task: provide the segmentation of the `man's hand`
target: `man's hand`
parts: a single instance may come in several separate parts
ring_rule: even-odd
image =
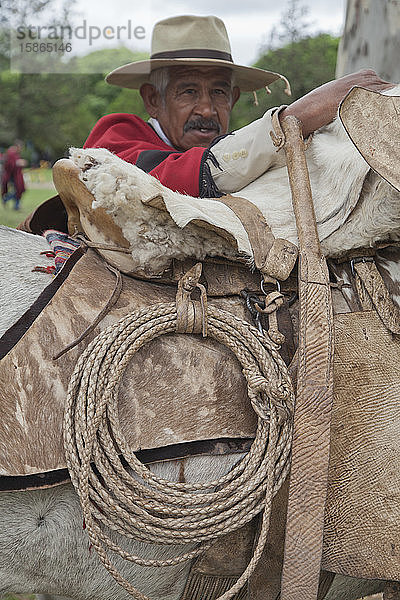
[[[281,119],[289,115],[294,115],[302,122],[304,138],[321,127],[328,124],[336,117],[338,108],[340,103],[353,86],[359,86],[375,91],[382,91],[394,87],[393,83],[384,81],[372,70],[366,69],[355,73],[350,74],[322,85],[294,102],[280,113],[279,118]]]

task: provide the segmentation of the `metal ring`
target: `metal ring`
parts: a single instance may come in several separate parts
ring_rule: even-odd
[[[268,293],[269,292],[264,289],[264,283],[265,283],[263,278],[261,278],[260,288],[261,288],[262,293],[266,296]],[[277,280],[275,280],[275,284],[278,292],[281,292],[281,286],[279,281]]]

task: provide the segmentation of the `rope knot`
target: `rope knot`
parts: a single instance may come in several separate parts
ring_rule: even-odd
[[[198,263],[182,276],[178,283],[178,288],[176,296],[176,310],[177,314],[176,333],[182,333],[197,334],[202,333],[203,338],[207,336],[207,297],[205,287],[199,281],[202,271],[202,264]],[[200,291],[200,300],[191,300],[191,294],[197,287]]]
[[[263,307],[256,303],[255,307],[258,312],[266,314],[271,314],[282,306],[284,302],[284,297],[282,293],[278,291],[274,291],[266,295],[264,302],[264,307]]]
[[[277,346],[282,346],[285,341],[285,336],[279,331],[277,317],[276,313],[284,303],[284,297],[282,293],[277,290],[266,295],[263,306],[257,303],[253,304],[258,313],[268,315],[269,319],[269,325],[268,334],[272,342]]]

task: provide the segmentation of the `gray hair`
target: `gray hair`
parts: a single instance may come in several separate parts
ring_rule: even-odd
[[[162,67],[151,71],[149,78],[149,82],[153,85],[161,97],[163,102],[165,102],[166,90],[170,80],[170,67]]]

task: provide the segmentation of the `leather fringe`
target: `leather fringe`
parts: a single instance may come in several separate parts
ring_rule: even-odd
[[[238,577],[225,577],[203,574],[205,573],[197,572],[192,570],[187,580],[185,588],[180,600],[215,600],[225,593],[231,587],[236,583]],[[232,600],[245,600],[247,596],[247,586],[245,585],[236,595],[232,597]]]
[[[216,158],[209,148],[203,155],[200,166],[199,194],[200,198],[218,198],[223,195],[218,188],[215,183],[211,173],[210,167],[207,161],[209,160],[218,168],[220,168],[219,164]]]

